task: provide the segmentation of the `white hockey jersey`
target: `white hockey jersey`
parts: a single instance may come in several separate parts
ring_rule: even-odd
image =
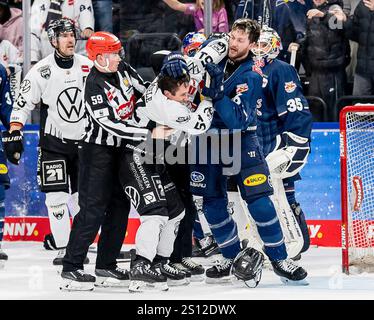
[[[44,25],[46,21],[50,4],[50,0],[35,0],[32,6],[31,11],[31,61],[38,61],[44,58],[53,52],[54,50],[49,41]],[[91,0],[64,0],[61,6],[62,17],[70,18],[74,21],[78,29],[81,31],[87,28],[94,30],[94,17],[92,4]],[[76,46],[75,52],[79,54],[86,55],[85,46],[87,40],[78,40]]]
[[[74,56],[74,62],[72,68],[68,69],[63,69],[58,66],[53,53],[36,64],[28,73],[21,84],[19,94],[12,111],[10,122],[15,122],[25,124],[36,104],[42,102],[41,120],[42,134],[48,134],[61,139],[80,140],[84,132],[84,119],[85,111],[82,101],[82,91],[85,80],[92,66],[92,62],[86,57],[76,54]]]
[[[137,102],[136,117],[140,120],[139,124],[143,126],[147,125],[147,119],[151,120],[159,124],[168,126],[168,127],[194,135],[201,134],[208,130],[211,124],[214,110],[210,99],[204,99],[196,109],[192,106],[195,96],[199,91],[199,87],[205,72],[205,67],[207,63],[214,63],[218,64],[227,54],[228,50],[228,42],[226,38],[212,40],[193,57],[187,57],[186,59],[191,79],[190,81],[189,96],[190,105],[185,105],[179,102],[166,98],[158,87],[156,78],[146,91],[143,97]]]
[[[157,79],[149,86],[141,100],[137,102],[136,116],[140,119],[139,126],[147,126],[149,119],[159,124],[191,134],[195,135],[204,133],[210,126],[213,114],[213,109],[211,100],[206,99],[201,102],[195,111],[196,112],[191,111],[193,108],[176,101],[168,99],[161,91],[158,86]]]

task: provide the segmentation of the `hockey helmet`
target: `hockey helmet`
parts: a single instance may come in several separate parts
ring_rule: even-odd
[[[281,39],[277,32],[273,29],[265,25],[261,30],[260,36],[257,42],[257,45],[252,51],[257,58],[262,58],[267,60],[271,60],[276,58],[279,54],[282,48]]]
[[[245,282],[248,287],[256,287],[261,279],[263,263],[264,263],[264,255],[259,251],[251,247],[247,247],[240,252],[235,258],[233,262],[232,269],[232,274],[237,278]]]
[[[68,32],[73,32],[74,34],[75,39],[77,38],[77,34],[75,25],[73,20],[72,20],[68,18],[60,18],[62,19],[52,20],[49,24],[47,30],[47,34],[50,42],[52,45],[52,40],[58,38],[61,33]]]
[[[205,35],[203,33],[197,32],[189,32],[184,38],[182,44],[182,45],[183,54],[190,56],[194,55],[198,49],[206,39]]]
[[[94,33],[87,41],[86,46],[87,55],[90,60],[95,61],[97,56],[97,55],[107,53],[118,53],[122,58],[123,54],[123,50],[122,45],[119,39],[114,35],[108,32],[99,31]]]

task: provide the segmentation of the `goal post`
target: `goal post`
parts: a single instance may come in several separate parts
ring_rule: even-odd
[[[344,273],[349,274],[353,266],[356,272],[374,272],[374,105],[358,105],[343,108],[340,114],[340,155],[341,177],[341,199],[342,221],[341,233],[342,239],[342,265]]]

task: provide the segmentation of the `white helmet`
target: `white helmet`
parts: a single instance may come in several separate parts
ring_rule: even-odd
[[[282,48],[281,39],[276,31],[268,26],[264,25],[261,30],[260,36],[258,42],[257,40],[257,45],[252,51],[255,56],[255,58],[260,59],[260,58],[268,60],[272,60],[276,58],[279,54],[279,53]]]

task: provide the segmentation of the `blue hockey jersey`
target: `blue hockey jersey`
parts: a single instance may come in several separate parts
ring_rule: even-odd
[[[6,70],[4,66],[0,64],[0,104],[1,102],[0,111],[0,117],[2,124],[7,128],[5,129],[9,129],[10,116],[12,109],[12,102],[10,90],[10,84],[8,79]]]
[[[254,64],[252,59],[248,57],[224,82],[224,95],[223,99],[214,102],[214,108],[215,110],[212,123],[211,128],[228,129],[238,129],[243,131],[247,130],[252,131],[256,131],[256,106],[261,100],[261,89],[262,77],[257,73],[251,70]],[[225,68],[227,63],[229,63],[227,57],[219,65]]]
[[[263,96],[262,105],[257,108],[258,124],[257,132],[259,140],[262,145],[265,156],[271,152],[275,146],[275,137],[279,134],[286,131],[291,132],[302,137],[310,138],[312,123],[312,116],[306,98],[304,97],[302,87],[296,69],[287,63],[277,59],[273,59],[269,64],[262,61],[263,83]]]

